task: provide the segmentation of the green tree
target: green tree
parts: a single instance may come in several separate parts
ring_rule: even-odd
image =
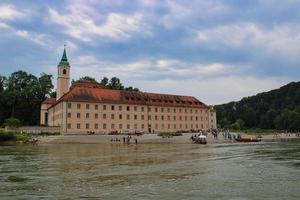
[[[104,86],[105,88],[108,84],[109,79],[106,77],[102,77],[104,78],[100,81],[100,85]]]
[[[0,93],[4,91],[6,83],[6,77],[1,75],[0,76]]]
[[[221,119],[217,122],[219,123],[221,128],[229,128],[231,124],[231,123],[226,117]]]
[[[95,80],[96,79],[89,76],[85,76],[83,77],[82,77],[78,80],[80,81],[84,80],[89,81],[93,81],[98,82]]]
[[[116,77],[112,77],[109,82],[108,87],[112,89],[117,89],[121,90],[125,88],[124,87],[121,82],[120,79]]]
[[[272,108],[268,110],[266,114],[261,115],[260,120],[260,127],[262,128],[269,129],[273,129],[275,126],[275,119],[277,116],[278,115],[275,109]]]
[[[40,91],[40,99],[44,98],[46,95],[51,93],[54,87],[52,83],[52,75],[47,74],[43,73],[42,73],[40,77],[38,78],[40,90],[39,93]]]
[[[240,128],[240,129],[244,129],[245,122],[241,119],[239,119],[235,122],[239,124]]]
[[[50,98],[56,98],[57,94],[57,92],[56,91],[52,91],[50,94]]]
[[[15,117],[22,120],[25,125],[35,125],[39,123],[40,110],[40,106],[41,102],[45,99],[45,96],[51,93],[53,88],[51,75],[43,74],[38,78],[36,76],[27,73],[23,71],[18,71],[13,73],[7,78],[5,90],[1,92],[0,107],[1,112],[0,117],[0,124],[4,123],[4,119],[11,117]]]
[[[290,111],[288,109],[284,109],[286,110],[283,110],[281,114],[276,117],[275,120],[274,124],[276,129],[281,130],[288,130],[289,125],[289,121]]]
[[[288,125],[287,129],[292,132],[299,131],[300,129],[300,108],[296,108],[298,109],[294,109],[294,110],[289,112]]]
[[[231,127],[233,130],[240,130],[241,128],[239,123],[237,122],[236,122],[232,124]]]
[[[256,112],[255,111],[252,107],[246,107],[245,112],[244,110],[243,118],[245,122],[245,125],[250,128],[255,127],[257,124]]]
[[[12,117],[10,118],[9,118],[5,120],[5,126],[11,129],[15,129],[21,126],[21,121],[19,119]]]
[[[123,90],[130,91],[139,91],[139,89],[138,88],[134,88],[131,86],[127,87]]]

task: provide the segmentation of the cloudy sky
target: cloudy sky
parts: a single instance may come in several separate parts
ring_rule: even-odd
[[[57,1],[45,0],[0,0],[0,74],[7,75],[17,70],[23,70],[38,75],[43,72],[50,73],[56,76],[56,67],[62,55],[63,45],[67,44],[68,57],[72,67],[71,75],[74,79],[87,75],[100,79],[104,76],[117,76],[127,85],[132,85],[144,91],[163,93],[170,93],[194,96],[208,104],[215,104],[224,103],[261,92],[276,88],[291,81],[299,81],[300,73],[300,1],[292,0],[179,0],[61,0]]]

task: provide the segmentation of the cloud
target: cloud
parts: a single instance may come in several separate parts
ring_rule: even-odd
[[[41,34],[25,31],[27,30],[18,30],[14,33],[18,36],[25,39],[33,42],[38,45],[45,47],[48,47],[53,46],[53,42],[49,39],[47,35],[43,34]]]
[[[0,19],[5,20],[12,20],[24,17],[24,13],[18,10],[12,5],[0,5]]]
[[[0,66],[4,73],[9,73],[21,68],[13,66],[29,66],[23,69],[38,73],[43,71],[50,72],[56,75],[56,66],[61,56],[63,44],[67,44],[68,57],[72,67],[71,78],[78,78],[86,75],[93,76],[98,79],[104,76],[118,76],[127,85],[132,85],[147,91],[192,95],[210,104],[228,101],[281,85],[287,80],[298,80],[300,59],[298,55],[300,48],[300,18],[299,11],[300,3],[295,1],[291,2],[279,1],[275,4],[271,1],[244,1],[240,3],[233,1],[212,0],[208,1],[190,0],[132,0],[128,1],[122,0],[66,0],[62,1],[38,1],[34,3],[27,1],[12,1],[11,5],[0,3]],[[45,66],[40,69],[34,66]]]
[[[232,66],[222,63],[208,63],[204,64],[198,63],[187,63],[183,61],[178,60],[160,59],[157,60],[153,59],[148,59],[138,60],[131,62],[112,62],[108,60],[103,59],[99,59],[93,56],[84,56],[80,56],[73,59],[71,63],[72,65],[75,79],[85,75],[93,76],[95,77],[106,76],[110,77],[115,76],[122,78],[124,80],[128,80],[132,79],[137,80],[153,80],[151,81],[168,79],[177,80],[196,80],[200,79],[205,80],[214,77],[224,76],[232,73]],[[235,69],[235,73],[239,72]]]
[[[220,63],[212,63],[214,64],[204,66],[200,66],[199,68],[202,72],[204,74],[216,74],[221,72],[225,70],[225,68],[227,68],[229,67],[225,65]]]
[[[178,80],[166,79],[154,81],[144,80],[137,80],[134,85],[140,87],[142,90],[152,92],[167,93],[183,95],[187,95],[194,96],[205,103],[212,105],[220,104],[225,102],[236,101],[241,99],[241,98],[253,95],[257,93],[266,91],[277,88],[288,82],[288,80],[271,78],[259,78],[251,76],[243,75],[228,76],[222,77],[216,79],[214,78],[202,80],[200,79],[194,79]]]
[[[199,23],[196,22],[196,20],[207,21],[211,18],[221,15],[229,11],[229,6],[220,1],[214,1],[216,0],[208,1],[190,0],[187,2],[180,0],[165,0],[163,7],[165,7],[167,11],[162,15],[162,24],[167,28],[181,28],[179,29],[185,28],[190,29],[190,26],[197,26]],[[163,1],[157,1],[160,7]]]
[[[235,48],[247,48],[247,47],[259,49],[265,53],[269,53],[274,54],[285,56],[289,58],[294,57],[298,57],[298,53],[296,53],[300,51],[300,37],[299,33],[300,29],[300,24],[288,24],[274,25],[269,29],[254,23],[240,23],[236,24],[222,25],[219,26],[201,30],[197,32],[197,36],[198,40],[202,43],[210,43],[215,46],[219,48],[222,46],[227,46]]]
[[[5,24],[7,23],[0,22],[0,29],[3,28],[1,29],[6,29],[10,28],[9,25]]]
[[[134,34],[139,32],[143,32],[146,30],[146,26],[142,24],[143,17],[141,14],[137,13],[130,15],[119,13],[111,12],[105,17],[98,13],[96,17],[92,13],[94,12],[86,12],[93,9],[86,6],[82,8],[72,7],[65,14],[61,14],[55,10],[49,7],[50,20],[54,23],[62,26],[67,29],[64,32],[79,40],[84,41],[91,41],[93,37],[98,36],[115,40],[119,40],[128,39]]]
[[[289,79],[268,77],[257,77],[247,74],[232,73],[231,67],[225,64],[217,63],[202,65],[195,65],[190,68],[184,67],[178,68],[177,64],[185,64],[181,61],[175,60],[168,61],[167,59],[153,60],[141,60],[130,63],[113,63],[109,61],[101,61],[95,57],[91,56],[80,56],[71,60],[71,78],[76,79],[87,75],[95,78],[99,81],[103,76],[111,77],[115,76],[119,77],[126,86],[131,85],[139,88],[143,91],[152,92],[194,96],[200,100],[210,105],[239,100],[244,97],[277,88],[289,82]],[[160,65],[162,65],[167,70],[162,72]],[[175,78],[177,76],[182,78]]]

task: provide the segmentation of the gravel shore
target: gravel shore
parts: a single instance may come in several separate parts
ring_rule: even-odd
[[[128,137],[125,135],[62,135],[58,136],[50,136],[44,137],[42,136],[38,138],[38,144],[61,144],[80,143],[84,144],[101,143],[123,143],[123,137]],[[137,139],[138,144],[155,143],[176,143],[180,144],[193,143],[190,139],[192,135],[195,135],[195,133],[185,133],[181,136],[177,136],[170,138],[163,138],[154,134],[145,134],[141,136],[132,136],[130,143],[135,143],[134,139]],[[300,139],[294,134],[281,134],[277,136],[271,135],[262,135],[262,141],[278,140],[283,139]],[[232,140],[225,140],[223,136],[219,135],[218,139],[214,139],[212,135],[208,134],[207,140],[208,144],[217,143],[232,142]],[[254,137],[256,136],[243,135],[243,137]],[[114,141],[118,139],[120,141]]]

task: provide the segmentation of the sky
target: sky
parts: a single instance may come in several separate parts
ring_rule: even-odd
[[[138,87],[141,91],[194,96],[208,105],[212,105],[235,101],[247,96],[277,88],[292,81],[299,81],[300,73],[300,1],[294,0],[182,0],[21,0],[0,0],[0,74],[7,75],[18,70],[23,70],[38,76],[43,72],[52,74],[56,83],[57,66],[60,60],[65,43],[69,61],[71,65],[71,79],[77,79],[83,76],[91,76],[99,80],[104,76],[111,77],[116,76],[120,78],[124,85]]]

